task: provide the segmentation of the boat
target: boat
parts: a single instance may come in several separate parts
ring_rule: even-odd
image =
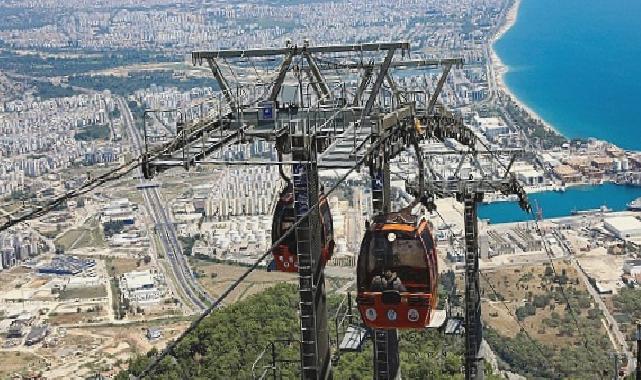
[[[580,210],[575,209],[571,211],[571,215],[589,215],[601,213],[608,213],[614,211],[605,205],[603,205],[596,209]]]
[[[627,204],[627,209],[630,211],[641,211],[641,197],[638,198],[632,201]]]

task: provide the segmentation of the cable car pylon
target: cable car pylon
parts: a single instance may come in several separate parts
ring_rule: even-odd
[[[484,361],[480,354],[480,349],[483,337],[483,332],[481,318],[481,306],[479,272],[478,220],[477,215],[477,203],[482,201],[483,194],[475,192],[471,189],[465,187],[462,195],[464,206],[465,278],[465,318],[464,322],[465,330],[465,379],[484,380]]]
[[[465,346],[464,367],[466,380],[484,380],[484,360],[480,352],[483,338],[483,330],[481,316],[481,293],[479,275],[479,248],[478,239],[479,235],[477,211],[478,203],[482,201],[485,193],[515,194],[518,198],[520,207],[529,212],[531,208],[524,189],[507,167],[503,176],[496,178],[485,176],[476,156],[495,153],[486,148],[486,152],[479,152],[476,146],[479,142],[472,136],[467,145],[472,149],[465,154],[451,153],[460,158],[457,170],[448,178],[441,178],[428,167],[426,171],[427,178],[424,188],[426,198],[432,202],[437,197],[454,197],[464,205],[463,220],[464,225],[465,281],[465,289],[464,301],[465,305],[464,332]],[[464,161],[469,158],[471,166],[481,172],[482,177],[476,178],[471,174],[464,176],[460,176],[460,169]],[[425,160],[430,160],[430,152],[423,152]],[[435,205],[427,207],[435,209]]]
[[[236,104],[227,104],[231,112],[223,114],[220,109],[216,119],[203,120],[183,130],[180,140],[168,147],[167,152],[144,161],[150,175],[175,167],[188,168],[195,165],[247,165],[248,162],[206,160],[207,156],[228,145],[262,140],[275,141],[280,160],[259,164],[292,166],[291,180],[293,196],[295,246],[299,277],[300,357],[302,379],[327,379],[332,377],[331,353],[325,292],[324,265],[328,258],[323,252],[328,235],[323,240],[323,219],[318,169],[346,170],[350,173],[362,165],[368,165],[371,173],[374,215],[390,214],[390,160],[413,144],[417,152],[420,182],[416,200],[430,199],[422,184],[424,178],[422,156],[414,133],[421,133],[421,139],[430,138],[442,141],[447,138],[454,138],[465,146],[475,141],[474,133],[436,103],[440,88],[423,101],[416,91],[403,94],[385,90],[382,85],[386,79],[395,87],[389,72],[390,67],[443,67],[440,83],[444,83],[451,68],[462,64],[462,59],[403,61],[393,61],[394,53],[409,51],[409,42],[388,42],[369,44],[320,46],[287,44],[284,48],[192,52],[194,64],[212,60],[238,59],[242,60],[281,56],[282,60],[274,80],[265,90],[270,94],[246,102],[240,99]],[[357,96],[367,95],[367,99],[349,99],[345,81],[330,90],[331,102],[326,99],[327,91],[318,91],[316,105],[310,102],[311,93],[305,99],[301,75],[296,76],[299,99],[286,98],[279,90],[288,83],[287,75],[294,65],[294,74],[306,71],[305,62],[314,61],[324,54],[365,54],[370,58],[369,80],[360,82],[364,91]],[[397,330],[392,323],[388,328],[374,330],[374,379],[400,379],[400,367]],[[419,319],[435,306],[435,291],[426,308],[422,297],[418,297],[416,313],[408,309],[403,318]],[[423,254],[435,247],[426,245],[428,238],[413,239],[413,244],[423,244],[420,261],[429,255]],[[426,276],[430,265],[415,272],[418,277]],[[276,239],[274,250],[281,244],[287,245],[286,239]],[[437,282],[437,275],[428,276],[428,285]],[[292,154],[289,162],[282,161],[282,154]],[[383,53],[386,57],[379,63],[373,58]],[[312,63],[311,71],[323,67]],[[214,73],[218,81],[223,77]],[[237,94],[244,93],[237,87]],[[355,108],[353,104],[364,104]]]
[[[370,165],[375,216],[390,213],[390,159],[407,147],[415,123],[423,138],[441,141],[452,138],[471,149],[469,154],[476,158],[478,138],[458,117],[437,104],[437,98],[451,68],[462,64],[462,59],[440,60],[392,61],[396,51],[410,51],[408,41],[346,45],[316,46],[288,44],[283,48],[192,52],[193,64],[218,60],[259,58],[282,56],[283,60],[269,91],[269,98],[245,99],[226,98],[231,112],[224,114],[220,103],[216,119],[204,118],[180,130],[179,137],[157,149],[145,149],[145,153],[36,209],[4,221],[0,230],[48,213],[64,201],[86,193],[105,183],[120,179],[141,165],[146,179],[171,168],[189,168],[196,165],[248,165],[247,161],[205,161],[207,156],[228,145],[259,140],[276,141],[278,151],[291,152],[293,202],[296,220],[290,228],[207,308],[184,332],[149,363],[140,376],[144,377],[215,309],[221,306],[221,302],[286,239],[289,233],[295,233],[299,278],[300,345],[301,378],[319,380],[333,378],[325,290],[318,169],[339,169],[348,171],[327,194],[331,193],[350,173],[366,163]],[[478,232],[476,218],[476,206],[483,192],[517,194],[522,208],[529,207],[525,192],[513,175],[508,176],[509,168],[501,179],[483,178],[479,180],[432,176],[423,187],[422,157],[417,148],[420,181],[415,198],[425,202],[428,210],[434,207],[430,202],[437,196],[455,196],[465,204],[466,277],[466,379],[482,379],[483,371],[479,351],[482,334],[478,277]],[[366,69],[367,77],[377,72],[363,107],[354,107],[369,87],[370,80],[363,80],[355,98],[348,99],[345,80],[340,83],[342,90],[329,104],[324,99],[339,87],[330,90],[325,83],[317,95],[318,104],[304,103],[302,77],[298,76],[299,102],[285,101],[280,94],[294,58],[303,56],[300,66],[308,62],[313,76],[323,82],[317,71],[322,67],[314,62],[321,54],[367,53],[370,57],[381,52],[387,53],[383,62],[353,67]],[[428,103],[409,92],[400,97],[388,72],[389,67],[443,66],[443,74]],[[374,329],[374,378],[387,380],[400,378],[398,331],[391,326],[385,329]],[[212,72],[219,82],[225,78],[217,65]],[[381,86],[387,78],[393,91],[384,91]],[[240,85],[236,87],[237,97],[244,96]],[[281,161],[262,163],[269,165],[283,165]],[[228,81],[226,87],[225,95],[231,95]],[[340,64],[346,69],[354,64]],[[396,318],[395,314],[389,314],[388,319]]]
[[[399,343],[398,330],[394,328],[387,329],[374,329],[373,336],[373,355],[374,379],[379,380],[393,380],[401,378],[400,361],[398,345]],[[370,168],[372,192],[373,216],[383,215],[391,211],[390,184],[390,170],[389,155],[384,147],[372,157]]]

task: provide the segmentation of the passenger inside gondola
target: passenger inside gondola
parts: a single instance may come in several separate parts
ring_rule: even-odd
[[[388,233],[380,232],[375,234],[369,247],[364,274],[369,274],[370,278],[368,291],[380,292],[386,290],[395,290],[400,292],[413,291],[426,291],[429,287],[426,276],[425,250],[421,242],[412,234],[400,232],[394,232]]]
[[[385,272],[383,276],[378,275],[373,278],[370,290],[377,292],[381,292],[387,290],[394,290],[399,292],[403,292],[407,291],[401,280],[396,273],[388,269]]]
[[[407,291],[401,280],[398,276],[396,272],[392,272],[391,270],[387,270],[385,273],[385,278],[387,282],[387,286],[386,290],[394,290],[399,292],[403,292]]]

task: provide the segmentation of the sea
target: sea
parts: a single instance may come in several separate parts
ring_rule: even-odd
[[[495,50],[500,58],[509,68],[505,78],[506,84],[518,98],[567,137],[576,138],[594,137],[612,142],[625,149],[641,150],[641,63],[641,0],[521,0],[517,21],[495,44]]]
[[[521,0],[517,21],[495,44],[495,51],[509,69],[505,77],[505,83],[518,98],[564,135],[571,138],[583,138],[594,137],[609,141],[627,150],[641,150],[641,49],[641,0]],[[539,203],[545,218],[568,216],[574,210],[592,209],[605,205],[616,211],[623,211],[627,202],[641,196],[641,188],[610,184],[572,188],[564,193],[545,192],[530,196]],[[524,221],[531,217],[521,212],[515,203],[500,202],[481,206],[479,216],[494,223]]]

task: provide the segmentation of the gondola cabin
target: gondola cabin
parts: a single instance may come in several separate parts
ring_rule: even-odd
[[[410,209],[405,210],[376,217],[365,233],[358,259],[357,270],[357,285],[358,289],[357,304],[364,323],[370,328],[385,329],[422,329],[428,326],[437,304],[438,271],[435,244],[429,223],[421,216],[412,215]]]
[[[272,244],[276,243],[292,226],[296,222],[296,217],[294,207],[294,198],[292,189],[289,185],[281,193],[276,206],[272,227]],[[298,264],[296,234],[291,232],[273,251],[273,257],[276,270],[284,272],[298,272]],[[321,240],[322,244],[321,259],[321,264],[323,267],[332,256],[334,247],[332,218],[326,197],[321,194],[319,198],[321,219]]]

